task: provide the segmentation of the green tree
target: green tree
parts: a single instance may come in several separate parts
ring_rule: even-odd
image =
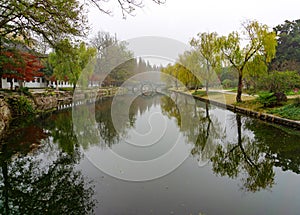
[[[73,85],[73,89],[75,89],[78,80],[80,75],[81,75],[82,71],[88,69],[89,75],[93,71],[93,67],[86,68],[92,60],[96,54],[96,49],[94,48],[87,47],[83,41],[78,45],[73,45],[68,39],[64,39],[58,43],[57,48],[54,52],[50,53],[49,57],[49,61],[53,69],[54,75],[58,80],[67,80]]]
[[[199,61],[202,61],[202,65],[203,63],[205,69],[201,76],[205,83],[206,92],[208,95],[208,89],[210,81],[216,78],[216,72],[220,67],[221,60],[220,56],[220,47],[218,44],[218,34],[215,32],[211,33],[199,33],[197,34],[198,38],[194,38],[190,41],[190,45],[195,49],[195,51],[199,53]]]
[[[178,62],[173,65],[169,64],[167,67],[161,69],[161,72],[169,75],[175,78],[171,78],[168,76],[162,75],[162,78],[165,83],[170,87],[172,86],[176,88],[176,89],[183,84],[185,86],[191,89],[191,88],[198,89],[198,88],[201,84],[198,78],[194,72],[185,65],[189,65],[187,63],[190,59],[185,58],[189,56],[190,55],[182,55],[184,56],[180,56],[180,58],[179,62]]]
[[[33,42],[35,37],[42,37],[52,44],[61,36],[70,34],[76,36],[83,35],[86,29],[85,27],[87,20],[85,15],[84,4],[83,4],[76,0],[59,1],[51,0],[39,1],[41,0],[34,0],[30,1],[26,0],[11,0],[9,1],[1,1],[0,6],[1,13],[0,20],[0,37],[3,42],[5,42],[14,38],[20,38],[29,44]]]
[[[276,57],[273,59],[271,67],[275,70],[282,71],[298,71],[299,74],[300,72],[300,19],[292,21],[290,21],[286,20],[283,24],[277,25],[274,29],[276,33],[277,37],[278,44],[276,53]]]
[[[295,71],[290,71],[282,72],[278,71],[274,71],[269,74],[262,76],[258,82],[259,88],[261,90],[269,91],[271,93],[284,93],[300,87],[300,75]]]
[[[259,55],[264,56],[263,58],[264,62],[269,63],[275,57],[277,40],[275,32],[269,31],[268,25],[263,25],[255,21],[247,21],[242,24],[243,28],[242,34],[235,32],[230,33],[228,36],[223,36],[219,38],[219,43],[221,51],[223,56],[223,60],[229,62],[233,68],[237,70],[238,74],[238,89],[236,99],[237,103],[242,101],[241,97],[243,86],[243,79],[247,64],[252,61],[255,56]],[[242,41],[242,36],[246,38]],[[242,45],[243,41],[247,44]]]

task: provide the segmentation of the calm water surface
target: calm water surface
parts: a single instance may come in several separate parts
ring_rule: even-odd
[[[97,133],[85,134],[90,131],[89,126],[83,126],[86,130],[75,132],[71,109],[67,109],[36,119],[23,119],[14,122],[12,131],[1,140],[0,167],[0,214],[206,214],[300,214],[300,132],[288,128],[270,124],[243,116],[194,100],[189,97],[175,94],[168,97],[163,95],[139,96],[131,103],[128,114],[123,117],[122,108],[129,98],[124,95],[114,109],[118,115],[117,124],[111,116],[112,98],[104,98],[89,106],[94,110]],[[97,168],[97,157],[102,158],[111,150],[123,157],[137,161],[151,160],[166,154],[177,142],[188,150],[189,156],[178,168],[161,177],[143,182],[132,182],[115,178],[109,175],[115,174],[126,177],[127,167],[120,167],[107,174]],[[161,167],[147,170],[150,175]],[[82,122],[75,122],[85,124],[88,118],[83,115]]]

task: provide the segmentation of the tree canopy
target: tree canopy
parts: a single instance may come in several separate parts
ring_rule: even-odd
[[[12,40],[18,38],[29,44],[40,38],[45,39],[48,43],[53,44],[57,41],[57,39],[67,35],[80,36],[85,32],[87,20],[84,5],[76,0],[61,1],[51,0],[35,0],[31,1],[25,0],[5,0],[0,3],[1,16],[0,14],[0,36],[1,40]]]
[[[72,84],[74,89],[75,89],[77,81],[81,73],[88,65],[96,55],[96,48],[87,47],[83,41],[78,45],[74,45],[67,39],[61,41],[58,45],[59,48],[54,52],[50,53],[49,57],[49,61],[53,68],[55,78],[58,80],[68,80]],[[91,73],[94,68],[89,68]]]
[[[298,71],[300,74],[300,19],[292,21],[290,21],[286,20],[283,24],[277,25],[274,29],[275,33],[276,32],[278,44],[276,55],[276,56],[272,62],[272,69],[283,71],[289,70],[292,71]]]
[[[237,32],[233,32],[226,36],[220,37],[219,42],[221,50],[223,56],[223,60],[229,62],[233,68],[235,68],[238,73],[238,89],[236,99],[237,102],[242,102],[241,98],[243,86],[243,79],[245,71],[246,66],[257,56],[261,56],[261,60],[267,64],[275,57],[277,40],[276,42],[276,36],[274,32],[269,30],[269,26],[260,24],[256,21],[248,21],[242,24],[243,30],[241,34]],[[242,41],[246,43],[245,45],[242,45]],[[245,40],[242,38],[245,37]]]

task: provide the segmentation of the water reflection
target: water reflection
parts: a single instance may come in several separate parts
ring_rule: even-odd
[[[213,172],[218,176],[227,176],[231,178],[240,180],[240,188],[245,191],[250,192],[254,192],[264,189],[271,189],[275,182],[274,166],[280,167],[284,170],[291,170],[298,174],[300,170],[300,153],[294,152],[300,152],[299,137],[299,132],[280,127],[276,128],[270,125],[220,109],[210,106],[209,103],[195,102],[192,97],[182,95],[174,93],[169,96],[171,97],[158,95],[151,97],[137,97],[133,102],[130,108],[129,116],[123,116],[128,118],[120,121],[129,121],[125,126],[121,127],[121,130],[116,131],[110,116],[112,99],[108,98],[98,102],[96,105],[96,119],[101,137],[106,145],[110,147],[114,144],[119,143],[121,138],[125,138],[129,129],[135,126],[136,118],[152,108],[152,106],[158,105],[161,107],[162,113],[170,119],[175,119],[179,129],[186,138],[186,144],[192,144],[191,154],[201,166],[211,163]],[[182,119],[193,119],[186,123],[182,124]],[[122,101],[118,107],[122,112]],[[281,139],[276,138],[280,134]],[[123,97],[124,101],[129,98]]]
[[[279,167],[284,171],[288,171],[289,170],[297,174],[300,174],[300,132],[278,126],[272,126],[272,129],[270,129],[270,126],[266,126],[266,123],[261,122],[252,120],[248,118],[245,121],[245,127],[253,132],[255,136],[256,144],[260,149],[261,151],[265,152],[265,156],[273,160],[274,166]]]
[[[44,119],[21,119],[14,123],[22,126],[14,129],[1,140],[0,167],[0,214],[87,214],[92,213],[96,202],[92,198],[94,193],[92,185],[81,172],[75,168],[82,156],[77,145],[76,140],[72,133],[72,125],[70,113],[65,111],[59,114],[55,114],[48,116]]]
[[[256,140],[252,140],[246,135],[242,134],[242,123],[240,115],[236,115],[236,119],[237,133],[238,135],[236,143],[228,143],[226,147],[222,145],[218,145],[214,155],[211,159],[213,166],[213,171],[217,174],[223,176],[227,175],[231,178],[235,178],[240,176],[242,183],[242,189],[253,192],[258,191],[261,189],[271,188],[274,183],[274,178],[275,174],[273,170],[274,161],[266,156],[265,152],[261,151],[257,145]]]
[[[299,157],[300,147],[298,139],[299,137],[299,132],[279,127],[277,129],[267,124],[231,113],[227,117],[226,125],[208,104],[198,103],[196,106],[190,105],[186,96],[175,94],[175,105],[169,97],[162,97],[162,104],[163,112],[170,117],[175,117],[179,123],[182,117],[186,117],[195,119],[189,124],[189,128],[181,130],[187,137],[197,135],[197,139],[193,144],[193,148],[191,153],[202,166],[210,160],[213,172],[219,176],[227,176],[231,178],[238,178],[241,182],[241,189],[248,192],[255,192],[264,189],[271,189],[275,182],[274,166],[280,167],[284,170],[291,170],[299,174],[300,155]],[[180,104],[184,106],[184,114],[180,114],[177,108]]]
[[[83,156],[80,147],[87,151],[93,146],[99,146],[103,149],[122,145],[122,141],[144,116],[153,110],[160,110],[165,117],[173,121],[177,132],[181,132],[184,137],[184,143],[191,146],[191,159],[183,165],[188,169],[192,169],[187,177],[183,172],[177,173],[178,186],[173,186],[174,191],[172,197],[184,192],[180,183],[188,178],[191,182],[190,193],[198,184],[203,190],[206,185],[199,185],[202,173],[211,168],[214,174],[225,181],[226,178],[237,180],[241,189],[247,192],[255,192],[274,189],[276,183],[275,179],[276,167],[298,174],[300,173],[300,154],[299,131],[269,124],[223,110],[202,102],[195,102],[193,98],[177,94],[171,94],[170,97],[159,95],[151,97],[140,96],[133,100],[129,110],[129,114],[119,120],[127,123],[121,123],[116,131],[111,116],[112,98],[102,98],[94,104],[89,104],[84,107],[95,111],[82,111],[82,118],[77,122],[82,130],[78,131],[75,136],[71,110],[64,110],[57,113],[47,115],[39,119],[24,119],[16,121],[10,134],[1,139],[0,168],[0,214],[80,214],[93,213],[96,203],[94,199],[94,188],[91,181],[77,166],[82,163]],[[147,156],[152,159],[152,155],[142,152],[138,156],[138,150],[127,150],[126,154],[134,153],[134,158],[140,156],[142,161]],[[117,111],[122,112],[122,108],[128,97],[124,96],[118,106],[115,107]],[[189,168],[192,162],[201,166],[205,164],[206,168]],[[169,189],[159,188],[164,195],[169,196],[164,192],[171,192],[171,185]],[[164,187],[157,179],[152,186]],[[166,138],[166,142],[172,142],[173,133],[171,137]],[[199,193],[195,192],[191,199],[199,197]],[[207,181],[211,180],[212,175],[206,174]],[[166,148],[155,148],[165,152]],[[91,118],[95,120],[95,124],[90,123]],[[128,183],[123,186],[131,185],[134,190],[133,184]],[[136,194],[144,192],[142,188]],[[204,193],[202,201],[206,201]],[[81,106],[76,109],[80,112]],[[199,171],[201,174],[192,174]],[[138,183],[136,186],[145,186]],[[110,184],[112,179],[107,179]],[[98,191],[103,192],[99,187]],[[188,198],[189,194],[184,193]],[[123,150],[120,146],[118,150]],[[217,195],[220,190],[216,190]],[[222,191],[225,195],[227,191]]]

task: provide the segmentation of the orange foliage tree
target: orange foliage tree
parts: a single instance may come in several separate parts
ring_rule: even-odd
[[[6,57],[6,61],[2,63],[1,68],[2,66],[2,77],[10,79],[11,86],[11,90],[13,86],[12,81],[13,79],[17,79],[19,83],[19,86],[23,86],[23,82],[26,81],[30,81],[34,80],[35,77],[39,77],[43,76],[43,73],[39,71],[43,68],[43,66],[38,57],[30,53],[26,52],[17,52],[7,51],[1,53]]]

